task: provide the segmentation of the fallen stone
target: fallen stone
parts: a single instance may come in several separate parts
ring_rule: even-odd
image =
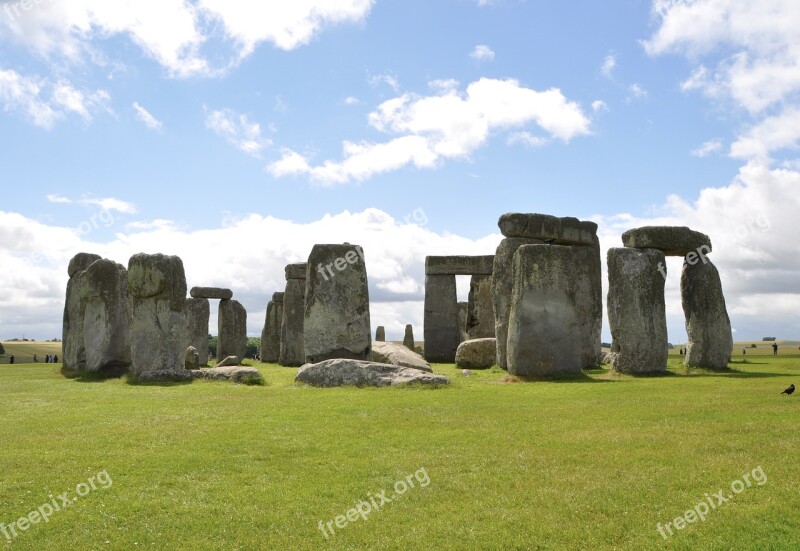
[[[573,217],[557,217],[545,214],[531,213],[508,213],[500,216],[498,224],[503,236],[513,238],[523,238],[547,240],[553,239],[556,245],[579,245],[592,246],[597,230],[597,224],[589,221],[581,221]]]
[[[190,297],[195,298],[230,300],[233,295],[232,289],[209,287],[193,287],[190,291]]]
[[[190,371],[192,378],[196,379],[219,380],[230,380],[236,382],[245,382],[249,383],[264,382],[260,373],[256,368],[248,366],[215,366],[217,367]]]
[[[648,249],[658,249],[668,256],[685,256],[690,253],[707,254],[712,251],[710,238],[705,234],[692,230],[687,227],[669,226],[647,226],[628,230],[622,234],[623,245],[629,248]]]
[[[395,343],[377,341],[373,343],[372,352],[372,362],[381,363],[414,368],[425,371],[432,372],[430,365],[418,354],[405,346]]]
[[[192,380],[192,372],[187,370],[178,371],[172,370],[157,370],[143,372],[136,378],[138,382],[142,383],[173,382],[187,382]]]
[[[472,376],[472,372],[468,369],[462,369],[461,374],[466,377],[470,377]]]
[[[373,386],[377,387],[392,386],[415,383],[422,384],[447,385],[450,381],[445,377],[417,369],[359,360],[347,359],[331,359],[313,364],[306,364],[299,369],[295,381],[318,387],[361,386]]]
[[[489,368],[495,364],[496,360],[496,338],[482,338],[464,341],[458,347],[455,360],[456,366],[461,368],[478,369]]]
[[[236,356],[227,356],[221,361],[217,363],[215,367],[237,366],[240,365],[241,361],[240,357]]]

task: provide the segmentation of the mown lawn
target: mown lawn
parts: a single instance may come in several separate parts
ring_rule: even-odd
[[[77,485],[104,471],[113,484],[90,491],[44,522],[31,525],[8,544],[0,531],[0,547],[11,549],[632,549],[800,549],[800,392],[789,397],[778,394],[792,382],[800,386],[800,355],[735,359],[730,372],[684,371],[673,354],[669,376],[632,378],[597,370],[578,378],[555,381],[504,384],[501,370],[481,371],[466,379],[452,364],[433,367],[453,380],[449,389],[317,389],[292,385],[296,370],[261,363],[267,386],[249,386],[201,381],[180,385],[130,385],[123,379],[94,382],[65,379],[52,364],[0,366],[0,522],[7,526],[63,493],[76,496]],[[721,490],[731,495],[731,483],[760,467],[767,481],[754,484],[665,540],[657,529]],[[405,495],[338,529],[334,520],[362,501],[393,495],[407,485]],[[324,536],[318,522],[331,522],[335,535]]]

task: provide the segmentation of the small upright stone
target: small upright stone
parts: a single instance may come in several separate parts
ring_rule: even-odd
[[[281,328],[283,313],[284,292],[275,292],[267,306],[264,328],[262,334],[260,354],[262,362],[278,362],[280,355]]]
[[[376,335],[375,340],[381,342],[385,342],[385,330],[384,326],[378,326],[376,330]]]
[[[408,349],[414,351],[415,349],[415,344],[412,324],[407,324],[405,327],[405,331],[403,343]]]
[[[370,358],[372,342],[371,338],[368,282],[363,250],[360,246],[347,244],[316,244],[309,255],[306,285],[304,325],[304,349],[306,363],[313,363],[340,358],[366,360]]]
[[[247,314],[245,309],[237,300],[221,300],[219,306],[217,356],[219,358],[224,358],[228,356],[236,356],[240,358],[244,358],[246,354],[247,340]]]

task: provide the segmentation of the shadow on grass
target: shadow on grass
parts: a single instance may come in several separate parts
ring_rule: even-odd
[[[58,371],[66,378],[81,383],[101,383],[110,380],[123,378],[127,373],[127,366],[123,367],[115,368],[98,373],[67,369],[63,367]]]
[[[675,369],[674,375],[678,376],[701,377],[745,378],[751,378],[755,379],[760,378],[785,377],[790,374],[784,373],[760,372],[755,372],[741,371],[737,369],[730,368],[720,369],[698,368],[680,366],[672,369]]]
[[[495,382],[495,384],[506,384],[525,383],[546,382],[571,383],[609,383],[618,382],[617,380],[609,378],[601,378],[591,377],[586,373],[583,372],[578,374],[571,374],[544,376],[523,376],[507,374]],[[596,374],[609,373],[605,370],[590,370],[589,373]]]

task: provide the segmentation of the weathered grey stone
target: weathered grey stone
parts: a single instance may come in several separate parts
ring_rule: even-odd
[[[458,302],[459,314],[458,312],[459,330],[459,344],[464,341],[468,339],[467,331],[466,331],[468,315],[468,302]]]
[[[183,370],[179,371],[175,370],[157,370],[155,371],[147,371],[140,374],[136,377],[136,380],[141,383],[183,382],[190,382],[193,378],[192,374],[193,372],[189,370]]]
[[[283,314],[283,308],[284,292],[273,293],[273,300],[268,303],[265,318],[265,324],[262,333],[260,353],[262,362],[278,362],[280,355],[281,329]]]
[[[556,245],[522,245],[515,254],[513,264],[513,285],[509,323],[507,358],[509,374],[523,376],[545,376],[581,372],[581,327],[577,309],[576,291],[574,281],[574,260],[572,247]]]
[[[284,304],[282,313],[279,364],[283,366],[300,366],[305,362],[304,345],[304,316],[306,263],[287,266],[285,271],[287,278],[284,296]],[[290,277],[290,276],[303,274],[303,278]]]
[[[612,336],[611,363],[616,371],[634,373],[666,372],[667,354],[667,335],[664,291],[665,279],[659,270],[660,265],[665,267],[664,252],[654,249],[610,248],[607,257],[609,285],[608,296],[608,317]]]
[[[371,386],[380,387],[414,383],[425,384],[444,385],[449,384],[449,380],[444,376],[412,368],[352,359],[331,359],[317,363],[304,365],[299,369],[295,381],[318,387],[361,386]]]
[[[495,334],[497,342],[497,365],[503,369],[507,369],[507,341],[513,283],[513,263],[514,255],[521,245],[542,244],[542,240],[521,238],[505,238],[499,245],[496,251],[493,270],[493,276],[491,280],[493,308],[495,319]]]
[[[205,369],[201,369],[190,371],[192,378],[196,379],[219,380],[230,380],[236,382],[259,383],[264,381],[260,373],[256,368],[248,366],[230,365],[232,366],[217,366],[213,368]]]
[[[187,327],[187,341],[188,345],[194,347],[198,354],[198,361],[200,366],[208,364],[209,340],[209,329],[210,307],[209,300],[204,298],[187,298],[185,302],[184,311]]]
[[[574,266],[574,274],[573,279],[576,295],[576,306],[579,322],[581,326],[581,364],[584,369],[596,366],[600,359],[603,304],[601,257],[599,241],[595,236],[595,245],[591,247],[579,246],[572,246]]]
[[[375,341],[385,342],[385,336],[385,330],[384,326],[378,326],[376,330],[376,334]]]
[[[128,291],[127,272],[124,266],[107,259],[100,259],[92,263],[85,271],[85,285],[82,290],[82,298],[85,302],[83,337],[85,346],[85,371],[95,373],[120,374],[126,371],[131,364],[131,352],[128,321]]]
[[[82,290],[85,284],[82,274],[89,265],[95,261],[102,258],[98,255],[87,253],[78,253],[69,261],[68,270],[69,280],[67,284],[62,324],[62,354],[63,370],[68,371],[79,371],[85,369],[86,362],[84,338],[83,333],[84,329],[85,301],[82,297]]]
[[[370,356],[372,343],[370,322],[368,282],[363,250],[359,245],[341,244],[318,244],[313,247],[308,260],[309,269],[307,273],[304,318],[304,348],[306,363],[314,363],[329,359],[342,358],[368,360]]]
[[[413,327],[410,323],[405,326],[405,330],[403,344],[406,347],[410,350],[415,351],[415,344],[413,331]]]
[[[466,327],[467,339],[495,338],[495,319],[492,298],[492,276],[480,275],[472,275],[470,283],[470,289],[468,297],[468,309],[466,323]]]
[[[491,254],[486,256],[427,256],[425,262],[425,275],[491,275],[492,273],[494,259]]]
[[[669,226],[647,226],[628,230],[622,234],[623,246],[630,248],[646,248],[662,250],[666,256],[685,256],[691,252],[707,254],[712,250],[710,238],[705,234],[691,230],[687,227]]]
[[[733,344],[731,327],[718,271],[707,257],[701,262],[684,262],[681,278],[681,293],[688,337],[688,344],[684,362],[686,366],[725,369],[730,361]]]
[[[413,351],[409,350],[406,346],[395,343],[377,341],[372,344],[372,361],[375,362],[414,368],[426,371],[432,371],[430,366],[420,355]]]
[[[472,369],[477,369],[488,368],[495,364],[496,358],[496,338],[480,338],[465,341],[460,344],[457,350],[455,362],[457,367]]]
[[[241,358],[238,356],[227,356],[221,361],[216,364],[215,367],[220,367],[239,366],[241,362]]]
[[[178,256],[152,255],[141,253],[131,257],[128,267],[129,321],[132,365],[131,374],[140,379],[143,374],[149,372],[185,371],[183,367],[187,339],[184,309],[187,290],[185,274],[182,261]]]
[[[579,245],[592,246],[597,230],[597,223],[586,221],[581,221],[573,217],[557,217],[549,215],[534,213],[508,213],[500,216],[498,223],[501,232],[505,237],[528,238],[547,240],[554,239],[554,244],[565,245]]]
[[[199,355],[197,349],[192,346],[188,346],[185,353],[184,365],[185,369],[190,370],[198,369],[200,365],[199,360]]]
[[[454,275],[427,275],[425,279],[424,324],[424,339],[425,359],[430,362],[450,363],[454,361],[456,350],[460,342],[459,317],[459,307],[457,301],[456,280]]]
[[[199,287],[195,286],[190,291],[190,297],[195,298],[230,300],[233,295],[232,289],[211,287]]]
[[[287,281],[291,279],[298,279],[305,280],[307,277],[307,263],[297,263],[293,264],[288,264],[285,268],[285,277]]]
[[[240,358],[244,358],[246,354],[247,340],[247,314],[245,308],[237,300],[221,300],[219,304],[218,325],[217,358],[223,358],[230,356],[237,356]]]

